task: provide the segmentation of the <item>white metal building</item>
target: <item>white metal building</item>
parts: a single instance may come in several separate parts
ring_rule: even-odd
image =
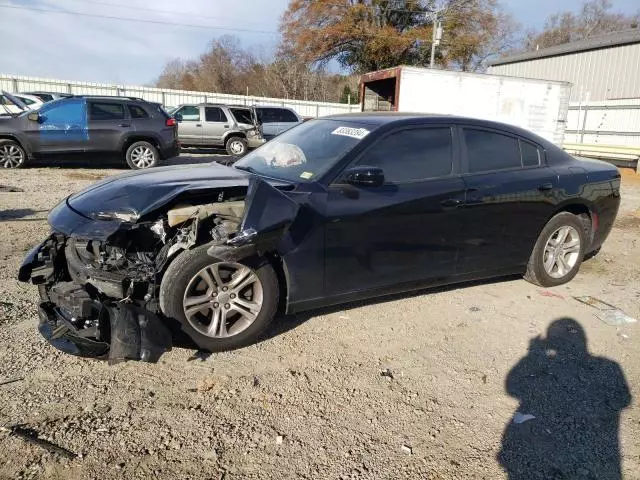
[[[573,83],[571,101],[578,102],[640,98],[640,29],[633,29],[525,53],[501,58],[491,63],[488,73],[511,76],[566,81]]]

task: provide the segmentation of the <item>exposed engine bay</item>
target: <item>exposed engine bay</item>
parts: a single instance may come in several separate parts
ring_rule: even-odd
[[[75,355],[108,359],[111,363],[126,360],[157,361],[162,354],[171,349],[173,336],[171,319],[164,318],[159,297],[161,283],[169,280],[162,277],[169,264],[182,252],[201,245],[209,246],[208,254],[217,258],[238,259],[256,252],[259,247],[254,243],[262,214],[247,216],[246,200],[260,195],[261,189],[281,200],[285,197],[273,187],[258,179],[249,185],[205,191],[187,192],[151,214],[137,221],[124,217],[93,221],[95,235],[88,235],[85,227],[82,234],[55,233],[31,252],[20,270],[19,279],[38,284],[42,301],[40,308],[40,332],[56,348]],[[117,222],[116,228],[110,225],[108,235],[103,235],[102,224]],[[258,211],[262,211],[268,200],[262,199]],[[269,225],[278,227],[268,218]]]

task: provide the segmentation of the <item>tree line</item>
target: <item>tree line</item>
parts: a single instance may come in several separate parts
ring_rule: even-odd
[[[358,103],[358,76],[365,72],[401,65],[429,65],[434,27],[441,24],[444,34],[436,49],[435,61],[438,67],[467,71],[483,71],[491,59],[507,54],[530,51],[632,28],[638,28],[640,14],[626,15],[614,12],[611,0],[585,0],[579,12],[562,11],[550,16],[541,30],[524,30],[501,6],[497,0],[291,0],[280,22],[280,43],[273,58],[254,53],[241,45],[237,37],[227,36],[213,39],[205,52],[194,60],[175,59],[166,64],[156,83],[158,87],[308,100]],[[341,66],[342,74],[330,73],[331,63]]]

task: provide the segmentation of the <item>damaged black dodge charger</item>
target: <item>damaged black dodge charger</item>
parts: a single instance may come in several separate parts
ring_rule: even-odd
[[[539,285],[554,286],[572,280],[585,256],[595,254],[611,230],[619,205],[620,176],[616,168],[602,162],[577,160],[545,140],[526,131],[498,123],[454,117],[389,114],[356,114],[309,121],[279,136],[229,168],[217,164],[161,168],[109,178],[65,199],[48,215],[53,233],[26,256],[18,278],[38,285],[40,292],[40,332],[58,349],[81,356],[155,361],[177,336],[186,334],[201,350],[216,351],[236,348],[255,341],[279,311],[290,312],[437,285],[516,273]]]

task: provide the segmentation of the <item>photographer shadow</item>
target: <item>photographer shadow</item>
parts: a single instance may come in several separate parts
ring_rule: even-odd
[[[553,322],[548,329],[546,338],[536,337],[530,341],[528,353],[508,374],[505,387],[508,394],[521,402],[517,411],[505,428],[498,460],[506,471],[510,480],[555,479],[622,479],[619,441],[619,425],[621,411],[630,404],[631,396],[621,367],[614,361],[588,353],[586,335],[581,325],[572,318],[563,318]]]

